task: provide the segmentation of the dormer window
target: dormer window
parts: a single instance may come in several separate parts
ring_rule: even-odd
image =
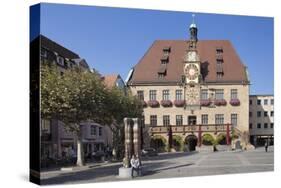
[[[159,69],[158,70],[158,78],[163,78],[166,74],[166,65],[160,65]]]
[[[163,50],[163,54],[166,56],[168,56],[171,50],[171,47],[167,46],[168,47],[164,47]]]
[[[163,73],[158,73],[158,78],[164,78],[165,74]]]
[[[217,72],[217,79],[221,79],[223,77],[224,73],[222,72]]]
[[[169,61],[169,56],[165,55],[161,58],[161,64],[167,64]]]
[[[218,55],[223,53],[223,48],[221,47],[217,47],[216,50],[216,54]]]
[[[57,56],[57,63],[60,65],[64,66],[64,58],[60,56]]]
[[[42,59],[43,58],[47,58],[47,50],[45,48],[41,48],[40,52],[41,54]]]

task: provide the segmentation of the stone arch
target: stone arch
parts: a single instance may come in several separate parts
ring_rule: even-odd
[[[173,143],[172,144],[173,148],[177,151],[182,151],[183,149],[184,144],[183,141],[182,137],[178,135],[173,135],[172,137],[172,141]]]
[[[188,151],[194,151],[196,150],[196,146],[198,141],[198,139],[194,134],[190,134],[192,135],[188,135],[185,139],[184,142],[185,146],[186,144],[187,146]]]
[[[227,144],[226,135],[225,133],[221,133],[217,135],[219,136],[216,137],[216,142],[220,145],[226,145]]]
[[[213,145],[215,143],[215,139],[214,138],[211,134],[207,133],[205,133],[202,137],[202,144],[205,145]]]
[[[151,147],[155,149],[159,152],[164,152],[167,144],[167,141],[164,136],[158,135],[153,135],[155,136],[151,137],[150,144]]]

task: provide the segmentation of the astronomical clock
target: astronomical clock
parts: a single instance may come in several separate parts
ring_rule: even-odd
[[[201,76],[200,69],[200,61],[199,56],[195,50],[193,50],[187,52],[184,59],[184,68],[183,66],[184,71],[186,86],[186,100],[187,108],[190,109],[195,109],[200,107],[200,74]]]

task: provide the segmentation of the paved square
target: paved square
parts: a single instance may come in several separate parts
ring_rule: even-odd
[[[272,146],[267,153],[261,148],[251,151],[236,151],[214,152],[172,153],[163,153],[156,157],[152,157],[143,159],[143,176],[134,178],[135,180],[142,179],[169,178],[167,177],[185,177],[209,175],[258,172],[273,171],[274,169],[274,149]],[[71,172],[51,171],[41,173],[42,184],[81,183],[97,182],[116,181],[125,180],[118,178],[118,169],[123,165],[120,163],[103,163],[75,170]]]

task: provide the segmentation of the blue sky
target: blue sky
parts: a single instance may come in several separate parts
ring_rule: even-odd
[[[103,74],[119,73],[125,80],[129,70],[138,62],[152,44],[154,40],[169,39],[180,39],[185,40],[189,38],[188,28],[192,20],[192,13],[186,12],[149,10],[136,9],[112,8],[88,6],[49,4],[42,4],[41,9],[41,34],[42,34],[80,55],[80,57],[85,58],[89,65]],[[242,61],[249,69],[251,84],[250,94],[273,94],[274,65],[273,42],[273,18],[264,17],[238,16],[196,13],[195,21],[199,31],[198,36],[199,40],[217,40],[222,39],[231,41]]]

